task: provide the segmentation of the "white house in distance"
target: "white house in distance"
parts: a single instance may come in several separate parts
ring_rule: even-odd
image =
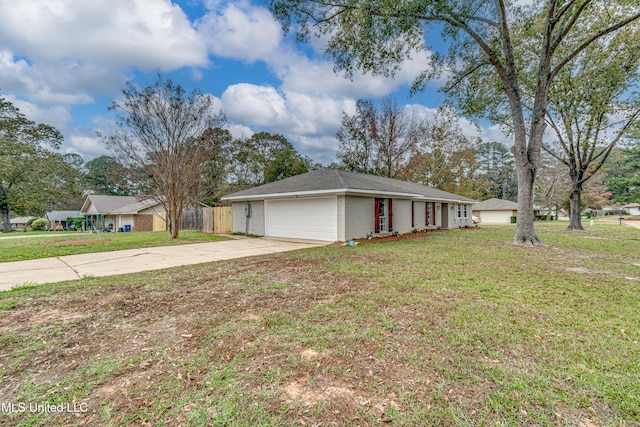
[[[358,238],[365,238],[369,235],[385,235],[396,232],[402,234],[417,230],[444,228],[459,228],[472,226],[471,207],[475,200],[414,183],[393,179],[332,169],[320,169],[228,195],[221,199],[232,202],[232,231],[264,236],[332,241],[345,241]]]
[[[635,216],[640,216],[640,203],[632,203],[623,206],[621,207],[625,209],[627,213],[627,214]]]
[[[517,216],[518,203],[512,201],[494,198],[474,204],[472,208],[474,216],[479,216],[483,224],[506,224],[511,223],[511,216]]]

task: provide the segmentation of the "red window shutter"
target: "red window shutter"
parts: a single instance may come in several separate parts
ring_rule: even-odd
[[[393,231],[393,224],[392,219],[393,221],[392,206],[392,199],[388,199],[388,231],[391,232]]]
[[[381,202],[379,198],[375,198],[374,219],[375,233],[379,233],[380,231],[380,214]]]

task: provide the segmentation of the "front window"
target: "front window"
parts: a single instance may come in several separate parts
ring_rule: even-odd
[[[462,204],[457,204],[457,218],[460,219],[462,218]]]

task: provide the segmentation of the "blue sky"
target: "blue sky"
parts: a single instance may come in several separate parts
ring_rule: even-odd
[[[358,98],[378,98],[389,95],[418,114],[428,115],[444,101],[444,96],[437,92],[438,82],[431,84],[425,92],[408,98],[408,86],[425,64],[425,53],[416,55],[414,60],[406,61],[394,80],[371,76],[354,76],[353,82],[335,74],[330,59],[322,55],[322,40],[306,46],[297,45],[282,32],[262,1],[188,0],[0,0],[0,95],[11,101],[32,120],[53,125],[66,135],[62,151],[79,153],[87,160],[108,152],[96,136],[97,131],[108,134],[114,130],[114,117],[107,109],[111,101],[119,97],[126,81],[132,81],[142,86],[152,83],[159,72],[189,89],[194,88],[213,95],[228,119],[228,129],[239,138],[262,130],[285,135],[300,152],[323,164],[333,162],[337,145],[335,138],[343,111],[351,112]],[[484,140],[509,141],[497,128],[485,126],[479,129]],[[472,124],[462,119],[461,124],[468,136],[477,136],[478,132]]]

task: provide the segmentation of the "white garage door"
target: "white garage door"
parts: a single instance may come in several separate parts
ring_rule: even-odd
[[[337,241],[337,197],[332,197],[277,200],[265,200],[265,236],[280,237],[332,241]]]
[[[482,223],[489,224],[493,223],[498,224],[506,224],[510,223],[511,219],[512,213],[511,211],[481,211],[481,215],[480,215]]]

